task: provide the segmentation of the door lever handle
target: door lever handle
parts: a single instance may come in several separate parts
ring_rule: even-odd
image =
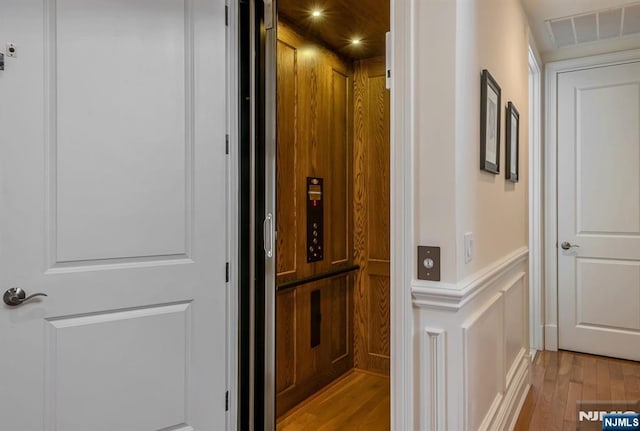
[[[17,306],[35,297],[42,296],[49,296],[44,293],[38,293],[27,296],[25,291],[20,288],[10,288],[4,293],[3,298],[4,303],[9,306]]]
[[[273,257],[274,242],[273,221],[273,217],[271,213],[269,213],[264,221],[263,226],[263,233],[264,249],[266,254],[269,259]]]
[[[561,243],[561,248],[564,250],[569,250],[573,248],[577,248],[581,246],[577,245],[573,245],[569,242],[567,241],[565,241]]]

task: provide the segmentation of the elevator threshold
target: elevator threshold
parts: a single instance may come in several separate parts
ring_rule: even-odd
[[[388,377],[357,370],[353,370],[298,405],[278,420],[277,431],[326,430],[356,430],[381,431],[390,429],[390,381]]]

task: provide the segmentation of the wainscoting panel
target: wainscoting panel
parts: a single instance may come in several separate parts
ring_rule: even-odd
[[[497,293],[490,299],[488,303],[467,322],[463,324],[463,360],[466,390],[465,395],[466,401],[465,406],[468,429],[477,430],[487,414],[494,407],[496,400],[502,395],[504,374],[504,354],[503,350],[504,328],[504,320],[502,304],[503,298],[501,293]]]
[[[427,397],[424,393],[422,398],[429,398],[431,403],[421,409],[422,418],[421,423],[422,423],[421,430],[425,431],[430,430],[446,430],[446,363],[446,331],[439,329],[425,328],[422,342],[423,346],[422,351],[422,356],[428,362],[427,369],[422,378],[422,390],[429,392]]]
[[[420,404],[419,430],[436,431],[453,429],[465,431],[512,429],[528,389],[530,366],[528,326],[528,251],[523,247],[462,282],[454,285],[441,286],[437,283],[417,283],[414,289],[416,324],[422,328],[419,369],[420,383],[418,406]],[[448,409],[454,405],[464,405],[463,409]]]
[[[504,293],[504,299],[503,303],[505,320],[504,322],[505,334],[505,363],[507,374],[507,380],[506,385],[508,385],[510,379],[513,375],[513,368],[517,365],[517,361],[525,345],[528,334],[526,322],[523,321],[522,316],[526,315],[527,305],[525,294],[525,282],[526,284],[525,272],[513,278],[513,282],[509,282],[503,291]]]

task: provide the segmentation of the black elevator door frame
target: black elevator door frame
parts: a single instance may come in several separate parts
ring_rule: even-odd
[[[253,22],[252,17],[253,0],[238,0],[238,57],[239,109],[239,180],[239,218],[238,222],[239,242],[238,269],[239,281],[238,325],[239,329],[238,351],[239,365],[238,369],[237,422],[239,431],[251,431],[252,417],[252,397],[255,392],[251,371],[255,364],[252,355],[256,346],[252,346],[253,340],[255,316],[252,315],[252,288],[254,284],[251,279],[252,262],[256,260],[251,254],[254,247],[251,242],[253,237],[252,228],[255,224],[255,216],[252,212],[253,204],[252,199],[254,187],[252,183],[253,176],[252,167],[252,120],[253,116],[251,95],[255,73],[251,68],[253,64],[251,60],[254,43],[251,39]]]
[[[242,431],[259,431],[272,429],[275,425],[265,426],[265,289],[266,283],[263,226],[266,198],[264,186],[265,182],[265,45],[264,10],[263,0],[239,0],[239,77],[239,124],[240,144],[239,153],[240,189],[239,204],[240,208],[239,225],[239,363],[238,419],[238,429]]]

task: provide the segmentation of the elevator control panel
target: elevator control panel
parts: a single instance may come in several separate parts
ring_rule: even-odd
[[[324,236],[323,209],[323,178],[309,177],[307,179],[307,262],[309,263],[323,260],[324,252],[324,244],[323,240]]]

